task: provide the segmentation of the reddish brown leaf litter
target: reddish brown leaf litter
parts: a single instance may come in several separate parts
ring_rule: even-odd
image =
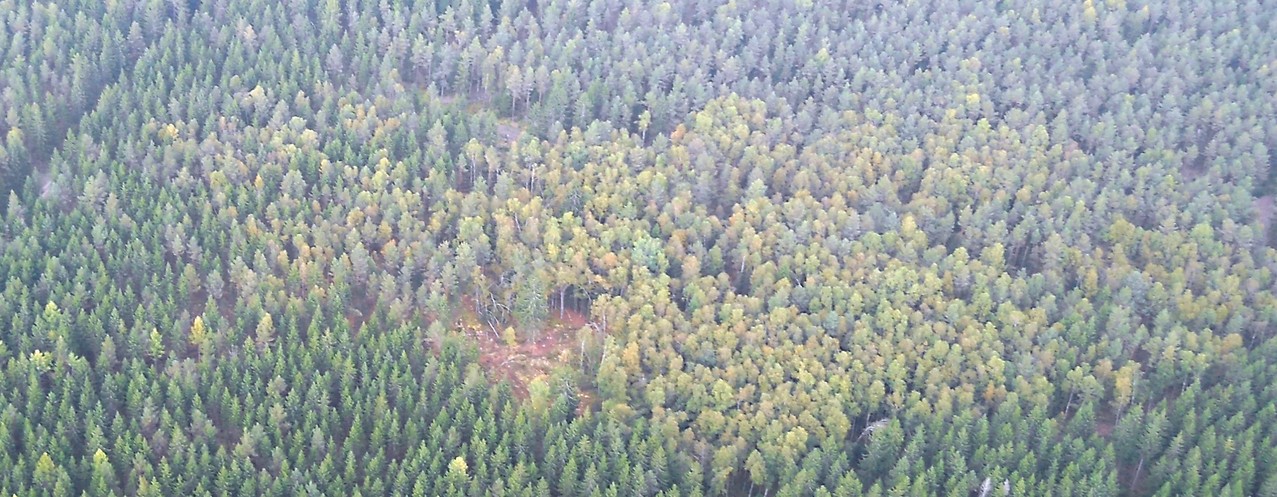
[[[1273,195],[1265,195],[1254,200],[1254,206],[1258,220],[1263,228],[1267,229],[1272,221],[1274,212],[1274,199]]]
[[[578,360],[580,344],[577,338],[578,330],[588,325],[588,319],[577,311],[565,310],[561,318],[556,310],[551,313],[551,317],[537,330],[516,329],[517,343],[512,347],[506,343],[500,332],[494,332],[492,327],[479,320],[470,304],[466,303],[456,324],[460,332],[473,339],[480,352],[479,362],[493,380],[509,380],[517,397],[527,399],[528,391],[527,386],[532,380],[549,374],[556,366],[573,364]]]

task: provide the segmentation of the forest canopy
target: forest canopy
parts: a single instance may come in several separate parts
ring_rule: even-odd
[[[841,496],[1277,496],[1277,76],[1277,6],[1266,0],[939,1],[357,0],[0,0],[0,283],[0,494],[18,496],[147,495]]]

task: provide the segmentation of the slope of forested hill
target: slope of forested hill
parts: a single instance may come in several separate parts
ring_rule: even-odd
[[[0,0],[0,181],[6,194],[0,247],[0,495],[902,496],[1119,495],[1277,496],[1277,119],[1277,6],[1270,1],[898,2],[562,0],[514,1]]]

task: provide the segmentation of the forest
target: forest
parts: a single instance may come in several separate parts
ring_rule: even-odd
[[[1277,496],[1277,4],[1272,0],[937,0],[0,0],[0,496],[495,496],[500,497]]]

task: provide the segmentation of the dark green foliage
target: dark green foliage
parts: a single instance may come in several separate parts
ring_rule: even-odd
[[[1272,209],[1277,129],[1277,40],[1270,34],[1277,10],[1261,2],[860,2],[374,1],[0,2],[0,189],[6,192],[0,245],[0,495],[834,495],[1277,495],[1277,304]],[[527,352],[557,367],[503,369]]]

